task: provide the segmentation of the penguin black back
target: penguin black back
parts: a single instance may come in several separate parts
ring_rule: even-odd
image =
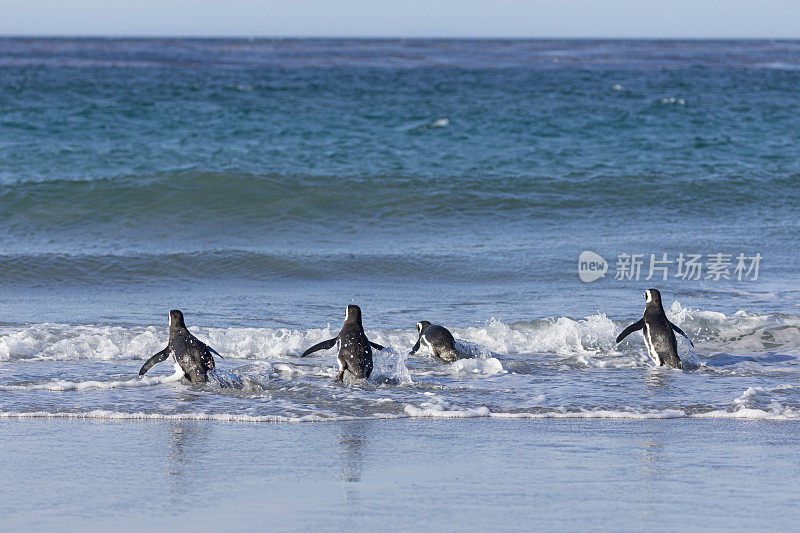
[[[449,330],[442,326],[432,324],[428,321],[420,321],[416,326],[419,336],[417,341],[410,353],[412,355],[417,352],[422,344],[428,347],[434,357],[444,362],[452,362],[459,358],[460,355],[455,347],[455,339]]]
[[[350,372],[357,378],[368,378],[373,368],[372,349],[363,329],[360,308],[356,305],[348,305],[343,327],[338,336],[340,345],[338,356],[340,364],[344,364],[342,369]]]
[[[169,338],[167,347],[150,358],[140,369],[139,376],[143,375],[154,365],[165,360],[170,356],[174,357],[175,361],[181,368],[189,381],[203,383],[208,381],[207,373],[215,368],[214,360],[212,355],[215,351],[203,343],[191,334],[185,326],[183,314],[180,310],[170,310],[169,315]]]
[[[644,322],[644,328],[643,335],[650,355],[660,366],[665,364],[676,368],[682,368],[682,363],[677,352],[677,341],[670,322],[667,318],[662,305],[660,292],[656,289],[647,289],[644,294],[646,301],[646,305],[643,318]]]
[[[336,381],[343,381],[345,373],[360,379],[368,378],[373,368],[372,347],[381,350],[385,348],[368,340],[362,325],[361,311],[359,305],[347,305],[345,320],[342,328],[336,337],[321,342],[306,350],[301,356],[304,357],[316,351],[331,348],[338,342],[338,351],[337,358],[340,370],[336,377]]]
[[[674,331],[688,338],[682,330],[668,320],[663,308],[660,292],[656,289],[647,289],[644,293],[646,305],[642,319],[629,326],[617,337],[616,342],[620,342],[633,331],[643,330],[643,336],[649,355],[658,366],[667,365],[676,368],[684,368],[677,351],[677,343]]]

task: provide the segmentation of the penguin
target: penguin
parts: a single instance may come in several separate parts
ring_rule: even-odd
[[[444,362],[452,362],[459,358],[459,354],[454,345],[454,338],[450,331],[442,326],[434,325],[427,321],[420,321],[416,326],[419,336],[418,340],[411,350],[410,355],[414,354],[420,349],[421,343],[429,348],[433,356],[437,359]]]
[[[215,368],[212,352],[221,357],[219,353],[202,342],[192,335],[185,326],[183,314],[180,310],[170,310],[169,315],[169,340],[166,348],[154,355],[144,363],[139,372],[140,377],[146,374],[150,368],[156,364],[164,361],[170,356],[174,357],[175,362],[180,366],[188,380],[195,383],[204,383],[208,381],[207,373]]]
[[[332,348],[338,342],[338,357],[339,371],[335,379],[336,383],[344,381],[345,374],[360,379],[368,378],[373,368],[372,348],[383,351],[384,347],[368,340],[363,330],[360,307],[356,305],[348,305],[346,309],[345,321],[342,329],[336,337],[319,343],[306,350],[300,357],[304,357],[319,350]]]
[[[624,329],[616,339],[616,343],[620,343],[623,339],[633,332],[639,330],[643,330],[643,334],[649,355],[658,366],[667,365],[675,368],[682,369],[683,365],[677,353],[677,344],[674,331],[687,338],[693,348],[693,343],[683,331],[667,319],[662,305],[660,292],[656,289],[647,289],[644,293],[646,300],[646,306],[643,318]]]

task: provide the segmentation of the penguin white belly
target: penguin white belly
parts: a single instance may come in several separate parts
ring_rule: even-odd
[[[337,356],[338,372],[341,373],[345,370],[345,365],[340,354],[341,349],[347,347],[348,345],[347,343],[343,343],[340,338],[336,343],[335,348],[336,348]]]
[[[421,338],[422,341],[429,350],[432,356],[436,354],[432,345],[427,339],[424,335]]]
[[[170,351],[168,358],[169,357],[173,365],[174,371],[173,377],[179,377],[181,378],[185,376],[185,372],[181,365],[178,363],[176,354],[174,351]]]
[[[644,340],[650,357],[659,367],[661,364],[660,358],[653,344],[650,332],[650,326],[645,321],[645,328],[643,332]]]

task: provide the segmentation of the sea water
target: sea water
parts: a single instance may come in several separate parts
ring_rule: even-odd
[[[691,446],[691,433],[710,427],[721,442],[741,432],[738,420],[760,421],[756,434],[775,435],[775,424],[800,420],[800,150],[800,43],[785,41],[576,41],[20,39],[0,39],[0,423],[6,426],[6,449],[46,424],[48,438],[117,419],[156,436],[165,423],[204,432],[224,422],[349,424],[392,419],[395,428],[420,428],[434,450],[439,426],[416,426],[408,419],[481,418],[489,424],[473,436],[459,420],[442,427],[475,448],[518,431],[575,431],[590,450],[593,422],[560,423],[560,419],[647,420],[648,429],[681,420],[682,446]],[[138,379],[138,367],[167,343],[167,311],[183,309],[190,331],[223,355],[209,385],[189,385],[165,362]],[[360,304],[367,336],[388,349],[375,353],[375,370],[369,380],[344,386],[332,382],[337,370],[334,350],[298,357],[307,347],[336,335],[350,303]],[[638,332],[616,346],[617,333],[642,316],[645,288],[660,288],[668,317],[695,343],[678,338],[688,372],[654,367]],[[421,319],[449,327],[468,357],[443,365],[424,351],[408,356]],[[579,277],[579,257],[589,251],[604,275],[588,282]],[[687,273],[684,262],[693,256],[702,270]]]

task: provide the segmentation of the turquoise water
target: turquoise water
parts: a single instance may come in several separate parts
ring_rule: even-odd
[[[660,529],[791,527],[790,483],[796,476],[794,425],[800,418],[800,186],[800,43],[785,41],[468,41],[0,39],[0,438],[3,510],[11,529],[108,527],[120,515],[129,529],[267,525],[279,529],[416,528],[415,511],[436,528]],[[180,307],[192,332],[224,355],[210,384],[181,382],[164,363],[139,380],[138,368],[167,342],[167,310]],[[349,303],[360,304],[368,337],[384,346],[369,380],[348,386],[334,384],[335,354],[324,350],[301,360],[304,349],[336,334]],[[645,288],[660,288],[668,315],[695,343],[678,342],[689,372],[653,367],[638,332],[617,347],[616,334],[641,316]],[[408,355],[421,319],[448,326],[469,357],[444,365],[425,353]],[[586,250],[606,276],[582,282],[577,263]],[[218,513],[194,512],[193,502],[210,493]],[[679,274],[692,255],[703,265],[697,276]],[[624,258],[640,255],[640,275],[624,271]],[[666,257],[666,279],[649,267]],[[162,495],[135,508],[156,486]]]
[[[0,348],[2,412],[79,416],[211,416],[273,420],[415,416],[559,416],[565,415],[796,417],[800,395],[794,388],[800,345],[797,261],[800,256],[800,137],[800,46],[797,42],[222,40],[4,39],[0,41]],[[167,309],[181,308],[194,331],[225,355],[219,381],[239,392],[209,391],[202,404],[176,402],[171,378],[129,382],[140,363],[165,343]],[[328,382],[336,362],[328,351],[302,361],[296,355],[336,330],[348,303],[361,304],[368,333],[390,349],[379,357],[374,383],[340,392]],[[682,343],[684,356],[700,365],[694,374],[655,376],[638,333],[617,348],[614,336],[643,311],[642,289],[661,288],[668,313],[695,341],[695,351]],[[447,366],[425,355],[406,357],[420,319],[445,324],[474,356]],[[697,254],[706,263],[718,252],[731,258],[726,276],[678,277],[677,258]],[[587,283],[578,277],[578,256],[588,249],[608,261],[606,277]],[[645,263],[639,277],[617,275],[623,254],[641,254]],[[650,254],[671,259],[667,279],[648,278]],[[761,258],[758,271],[734,272],[737,255]],[[609,378],[622,388],[615,394],[605,390]]]
[[[581,317],[597,311],[634,316],[643,282],[580,283],[576,275],[577,257],[586,248],[612,261],[620,253],[763,254],[758,283],[694,283],[671,279],[659,287],[685,304],[711,310],[797,313],[798,204],[800,111],[796,96],[800,70],[800,43],[788,42],[493,41],[265,41],[4,39],[0,41],[0,288],[0,314],[10,323],[55,322],[150,324],[171,305],[184,308],[202,325],[315,325],[355,298],[375,325],[408,328],[423,314],[451,324],[479,324],[494,316],[511,321],[558,316]]]
[[[275,419],[505,413],[525,417],[600,412],[663,416],[796,416],[800,395],[794,388],[800,345],[797,261],[800,256],[800,137],[800,46],[797,42],[228,40],[0,39],[0,356],[4,412],[133,417],[141,413]],[[152,394],[173,395],[173,382],[129,382],[139,364],[165,342],[166,311],[181,308],[190,327],[225,355],[220,382],[246,388],[232,404],[227,393],[211,392],[201,410],[168,399],[154,408]],[[648,387],[633,395],[627,382],[652,370],[638,334],[616,348],[614,336],[643,311],[642,289],[660,288],[670,315],[695,341],[696,351],[681,348],[700,368],[655,395]],[[347,303],[361,304],[368,334],[391,348],[381,356],[375,384],[346,392],[347,402],[331,402],[334,355],[323,351],[309,361],[296,358],[306,347],[335,332]],[[443,367],[425,355],[406,357],[420,319],[450,327],[474,357]],[[720,280],[707,267],[697,279],[678,277],[677,258],[693,254],[708,264],[713,254],[726,254],[731,263]],[[578,277],[578,256],[588,249],[608,261],[606,277],[587,283]],[[646,261],[639,276],[617,276],[623,254],[640,254]],[[667,279],[648,279],[651,256],[671,260]],[[738,255],[761,258],[757,270],[734,271]],[[607,394],[606,380],[618,381],[624,392]],[[57,397],[41,391],[87,389]],[[388,402],[373,404],[375,385]],[[118,393],[131,403],[120,411]]]

